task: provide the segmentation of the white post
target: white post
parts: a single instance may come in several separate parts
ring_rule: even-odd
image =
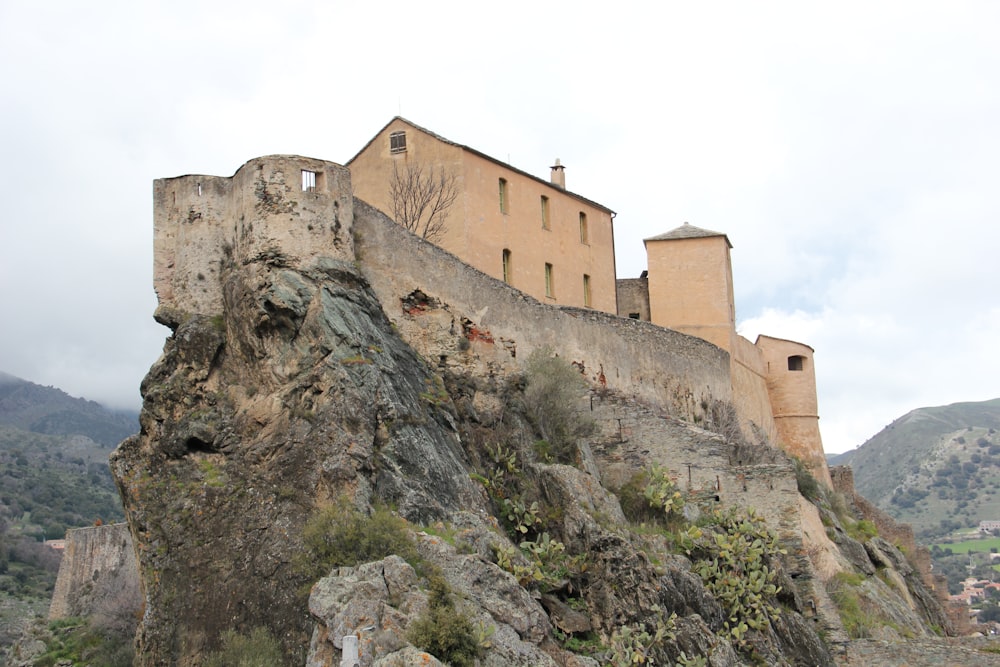
[[[342,658],[340,667],[356,667],[359,663],[358,638],[356,635],[347,635],[342,638]]]

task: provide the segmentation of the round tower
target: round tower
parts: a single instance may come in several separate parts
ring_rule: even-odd
[[[767,389],[780,446],[785,452],[801,460],[817,479],[831,489],[832,482],[824,454],[819,427],[818,403],[813,355],[815,350],[805,344],[761,335],[757,338],[756,345],[764,357]]]

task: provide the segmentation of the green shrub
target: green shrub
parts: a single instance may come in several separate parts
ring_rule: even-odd
[[[69,662],[76,664],[102,665],[104,667],[131,667],[133,659],[132,637],[109,631],[96,625],[92,620],[77,618],[68,618],[55,621],[49,625],[50,635],[45,639],[46,651],[32,663],[38,667],[52,667]]]
[[[527,363],[527,385],[525,389],[525,402],[529,417],[542,439],[548,443],[547,453],[556,461],[562,463],[576,463],[576,441],[595,432],[596,422],[580,413],[579,406],[589,386],[581,373],[565,360],[555,356],[549,348],[541,348],[530,354]]]
[[[874,522],[867,520],[860,520],[852,522],[848,521],[845,526],[845,530],[850,537],[860,542],[865,542],[877,536],[878,532]]]
[[[649,482],[649,474],[643,471],[634,474],[629,480],[617,490],[617,494],[621,508],[626,518],[634,524],[642,524],[649,523],[662,524],[663,514],[659,509],[652,507],[645,496],[645,490]]]
[[[483,653],[475,629],[469,619],[455,608],[448,585],[441,575],[431,575],[429,579],[429,597],[427,609],[411,624],[407,633],[407,639],[415,646],[433,655],[441,661],[454,667],[471,667]]]
[[[827,584],[827,590],[838,611],[843,626],[849,637],[856,639],[870,638],[874,630],[880,625],[878,617],[867,608],[868,606],[858,592],[857,587],[865,580],[863,576],[848,572],[839,572]]]
[[[349,506],[345,501],[320,510],[307,521],[303,529],[303,540],[304,552],[296,563],[298,571],[314,580],[326,575],[333,567],[352,566],[382,559],[394,553],[413,565],[419,563],[419,556],[405,521],[391,513],[387,508],[377,506],[370,517]]]
[[[242,635],[232,630],[225,631],[221,637],[222,648],[208,656],[204,663],[204,667],[272,667],[285,664],[284,657],[279,643],[265,627],[255,627],[248,636]]]
[[[797,458],[793,458],[794,463],[797,486],[799,493],[808,500],[812,502],[818,501],[823,496],[822,491],[816,479],[802,461]]]

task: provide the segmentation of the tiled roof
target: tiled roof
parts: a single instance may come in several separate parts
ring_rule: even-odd
[[[731,248],[733,247],[726,234],[710,230],[703,229],[685,222],[683,225],[665,233],[645,239],[645,241],[653,241],[717,237],[723,237],[726,241],[727,245]]]

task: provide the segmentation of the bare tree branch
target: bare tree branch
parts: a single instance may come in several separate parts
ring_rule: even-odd
[[[446,231],[447,212],[459,195],[455,176],[447,172],[442,168],[436,168],[432,165],[427,169],[420,163],[408,162],[401,167],[398,163],[394,163],[389,189],[393,217],[401,225],[410,231],[430,241],[437,241],[443,238]]]

